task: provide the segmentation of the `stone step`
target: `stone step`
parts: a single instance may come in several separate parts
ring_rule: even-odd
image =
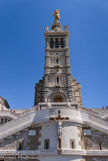
[[[36,112],[31,112],[33,113],[28,114],[13,120],[1,126],[0,127],[0,139],[2,139],[9,136],[22,130],[30,126],[32,125],[30,124],[32,124],[34,119],[36,115]]]

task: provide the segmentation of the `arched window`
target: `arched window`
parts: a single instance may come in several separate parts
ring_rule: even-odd
[[[56,63],[58,64],[58,59],[56,59]]]
[[[102,150],[102,145],[103,144],[99,143],[99,150]]]
[[[59,41],[57,37],[55,40],[55,48],[59,48]]]
[[[71,149],[75,149],[75,140],[71,139],[70,140],[70,147]]]
[[[4,121],[2,117],[1,122],[1,124],[3,124],[3,120]]]
[[[22,150],[22,144],[23,140],[19,139],[17,145],[17,150]]]
[[[49,139],[45,139],[44,142],[44,149],[49,149],[50,147],[50,140]]]
[[[50,41],[50,48],[53,48],[54,46],[53,38],[51,38]]]
[[[19,150],[22,150],[22,143],[19,143]]]
[[[54,102],[63,102],[63,97],[59,95],[55,95],[57,96],[54,96],[53,101]]]
[[[62,37],[60,43],[61,44],[61,48],[64,48],[64,39]]]
[[[57,83],[59,83],[59,77],[57,77]]]

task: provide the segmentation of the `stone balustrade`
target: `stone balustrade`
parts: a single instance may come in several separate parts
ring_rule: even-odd
[[[25,116],[20,117],[9,122],[5,124],[0,126],[0,139],[2,139],[13,134],[22,130],[28,127],[32,124],[33,121],[35,116],[36,116],[36,112],[32,112],[31,114],[28,114]]]
[[[64,155],[75,155],[88,156],[108,156],[108,150],[80,150],[76,149],[72,150],[67,149],[69,150],[63,149],[65,150],[61,150],[61,154]]]
[[[104,109],[104,110],[101,114],[101,118],[104,119],[108,118],[108,109]]]
[[[0,113],[0,117],[8,117],[14,119],[16,119],[19,115],[14,112],[11,111],[13,110],[1,110]]]
[[[46,149],[42,149],[40,150],[19,150],[21,151],[15,150],[8,150],[4,151],[0,150],[0,156],[3,155],[37,155],[35,156],[40,155],[57,155],[58,154],[58,150],[56,149],[50,149],[44,150]]]
[[[48,155],[58,155],[56,154],[61,153],[61,155],[71,155],[75,156],[73,155],[86,156],[108,156],[108,150],[86,150],[72,149],[73,150],[67,149],[59,149],[61,150],[55,149],[50,149],[44,150],[46,149],[42,149],[40,150],[23,150],[19,151],[15,150],[8,150],[4,151],[0,150],[0,156],[3,155],[1,156],[5,155],[3,156],[7,155],[8,157],[9,155],[13,156],[11,155],[16,156],[22,156],[20,155],[24,156],[22,155],[27,156],[40,156],[45,155],[43,156]]]

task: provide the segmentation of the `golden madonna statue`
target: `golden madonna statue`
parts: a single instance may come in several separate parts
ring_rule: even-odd
[[[55,21],[59,20],[60,16],[59,13],[59,9],[56,9],[53,14],[54,18]]]

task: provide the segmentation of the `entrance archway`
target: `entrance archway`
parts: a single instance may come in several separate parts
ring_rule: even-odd
[[[54,96],[53,101],[54,102],[63,102],[63,97],[59,95],[55,95],[57,96]]]
[[[56,92],[52,92],[49,96],[50,103],[51,102],[66,102],[67,98],[63,92],[62,91],[58,91]]]

